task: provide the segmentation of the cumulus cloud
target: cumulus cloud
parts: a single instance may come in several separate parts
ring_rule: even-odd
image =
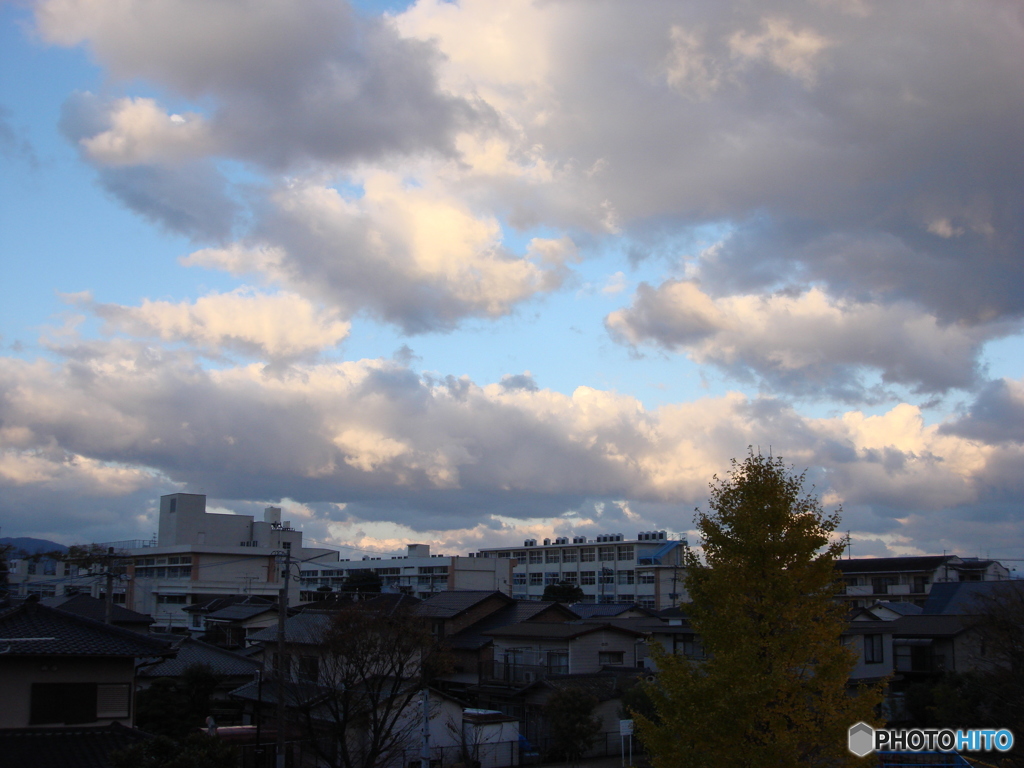
[[[394,174],[374,173],[363,178],[364,195],[355,199],[332,188],[314,184],[296,184],[280,188],[266,202],[257,234],[257,265],[276,280],[352,312],[365,310],[410,332],[452,328],[465,316],[496,318],[508,314],[519,302],[558,288],[576,251],[568,238],[532,240],[525,254],[514,254],[503,246],[501,226],[494,216],[477,214],[458,198],[431,187],[405,185]],[[239,262],[253,264],[252,247],[247,258],[234,249],[220,255],[211,251],[195,257],[193,262],[234,268]]]
[[[805,418],[781,401],[735,394],[649,410],[632,397],[584,387],[567,396],[537,387],[422,378],[393,362],[383,360],[295,365],[270,378],[256,365],[206,370],[142,344],[91,344],[87,354],[67,352],[64,364],[5,359],[0,374],[0,412],[8,448],[3,477],[5,487],[42,489],[52,482],[55,463],[38,461],[39,450],[83,458],[93,482],[121,483],[125,491],[152,475],[226,500],[290,498],[302,504],[345,503],[346,514],[431,530],[476,526],[482,511],[514,522],[569,514],[578,519],[587,500],[627,500],[633,517],[620,512],[599,525],[645,524],[679,530],[682,516],[705,499],[708,481],[751,444],[784,456],[799,468],[808,467],[827,503],[847,505],[846,526],[873,535],[898,535],[911,517],[944,520],[993,501],[993,491],[1020,470],[1024,451],[965,438],[925,422],[919,408],[903,404],[876,416],[852,411],[835,418]],[[922,532],[919,546],[934,549],[938,541]]]
[[[703,291],[697,281],[670,280],[657,287],[641,284],[630,307],[610,313],[605,325],[620,340],[635,345],[647,343],[686,353],[699,363],[710,363],[737,374],[754,373],[766,383],[781,390],[819,396],[824,392],[841,399],[863,397],[863,370],[880,372],[883,382],[903,384],[919,392],[943,392],[953,388],[969,388],[979,381],[979,355],[985,341],[1016,329],[1005,326],[973,326],[940,322],[937,318],[910,305],[837,300],[816,287],[799,293],[749,294],[716,298]]]
[[[205,118],[195,113],[169,114],[159,108],[155,100],[148,98],[122,98],[112,105],[108,116],[110,127],[106,130],[80,139],[80,144],[89,158],[103,165],[117,166],[167,162],[173,164],[205,155],[210,151],[211,138]]]
[[[915,6],[863,2],[855,14],[847,4],[787,2],[594,5],[577,3],[515,5],[526,21],[498,26],[510,7],[473,0],[455,4],[423,0],[397,19],[403,33],[434,41],[447,57],[441,76],[460,92],[485,94],[529,147],[539,148],[551,183],[505,188],[520,218],[607,231],[601,211],[613,211],[616,224],[627,237],[652,230],[682,237],[696,223],[727,222],[735,232],[715,259],[697,264],[705,280],[733,293],[742,285],[761,291],[793,280],[819,282],[836,298],[878,302],[915,301],[944,322],[981,323],[1022,314],[1019,215],[1024,162],[1016,150],[1016,127],[1024,117],[1024,92],[1020,85],[1024,29],[1019,15],[1003,2]],[[507,51],[530,52],[533,64],[522,69],[498,67]]]
[[[213,354],[234,351],[276,361],[314,357],[322,350],[336,346],[349,335],[350,323],[339,319],[336,312],[318,308],[303,297],[292,293],[264,294],[243,288],[224,294],[210,294],[192,302],[144,301],[137,307],[112,304],[84,303],[85,307],[106,322],[108,331],[118,331],[139,337],[155,337],[168,342],[182,341]]]
[[[1024,443],[1024,380],[1000,379],[985,384],[966,413],[942,427],[945,433],[982,441],[991,444]]]
[[[394,152],[449,151],[454,130],[472,115],[468,104],[439,92],[433,74],[436,55],[428,45],[402,40],[387,22],[355,16],[347,3],[318,0],[297,5],[287,2],[198,3],[187,0],[111,2],[107,0],[45,0],[36,6],[36,26],[44,41],[63,46],[86,45],[113,76],[122,80],[146,79],[193,101],[209,101],[213,110],[205,121],[189,115],[182,124],[170,125],[144,100],[119,100],[107,106],[110,131],[89,137],[86,145],[97,162],[126,162],[133,151],[166,160],[216,147],[227,155],[276,167],[307,161],[339,162],[378,157]]]

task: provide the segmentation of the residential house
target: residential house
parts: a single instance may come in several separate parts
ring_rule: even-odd
[[[138,660],[173,656],[173,650],[168,643],[139,633],[45,606],[30,598],[17,606],[0,610],[0,702],[0,728],[11,728],[118,723],[130,727],[133,723],[132,705],[136,681],[135,667]]]
[[[578,620],[578,614],[561,604],[550,602],[520,601],[501,606],[496,610],[470,625],[458,631],[445,635],[444,642],[451,656],[452,670],[441,678],[436,684],[457,696],[470,698],[469,689],[479,684],[482,669],[489,669],[494,659],[493,652],[494,639],[488,631],[525,622],[555,623]]]
[[[843,590],[840,597],[854,607],[864,607],[880,600],[911,602],[923,606],[934,584],[964,581],[994,581],[1010,579],[1010,573],[1003,565],[995,561],[946,555],[879,558],[858,558],[838,560],[836,566],[843,582]]]
[[[66,612],[85,617],[105,623],[107,607],[106,602],[85,594],[66,594],[42,599],[40,604]],[[143,634],[148,634],[154,621],[152,617],[125,608],[120,605],[112,604],[110,613],[112,625],[134,631]]]
[[[211,695],[213,701],[210,713],[220,725],[236,723],[241,724],[240,708],[235,700],[229,698],[230,692],[258,678],[263,668],[262,662],[190,637],[177,634],[158,636],[171,643],[175,653],[174,657],[154,661],[138,667],[136,681],[137,690],[145,690],[156,680],[162,678],[180,679],[190,668],[201,667],[218,679],[217,685]]]

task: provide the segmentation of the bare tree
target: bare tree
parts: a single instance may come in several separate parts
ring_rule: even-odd
[[[296,696],[304,730],[311,737],[318,756],[326,764],[336,768],[373,768],[390,764],[401,764],[405,750],[412,745],[422,723],[421,695],[430,680],[445,664],[427,623],[408,608],[388,603],[381,604],[357,602],[342,607],[333,614],[317,648],[318,654],[315,680]]]

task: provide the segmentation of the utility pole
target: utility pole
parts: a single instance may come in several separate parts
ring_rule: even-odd
[[[277,677],[277,735],[276,756],[277,768],[285,768],[285,688],[286,656],[285,624],[288,607],[288,590],[290,578],[290,569],[291,561],[289,548],[284,551],[285,559],[281,578],[282,584],[279,593],[277,636],[277,662],[274,667]]]
[[[108,547],[106,559],[106,575],[105,616],[105,623],[109,625],[112,623],[113,593],[113,571],[112,567],[114,552],[114,547]]]
[[[422,693],[422,733],[421,756],[420,764],[421,768],[430,768],[430,754],[429,739],[430,735],[429,716],[429,690],[424,680],[424,685]]]

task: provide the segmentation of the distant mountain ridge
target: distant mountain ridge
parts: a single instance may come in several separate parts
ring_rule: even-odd
[[[30,555],[42,552],[50,552],[54,551],[67,552],[68,547],[52,541],[29,537],[0,537],[0,546],[8,545],[12,547],[14,552],[22,551]]]

